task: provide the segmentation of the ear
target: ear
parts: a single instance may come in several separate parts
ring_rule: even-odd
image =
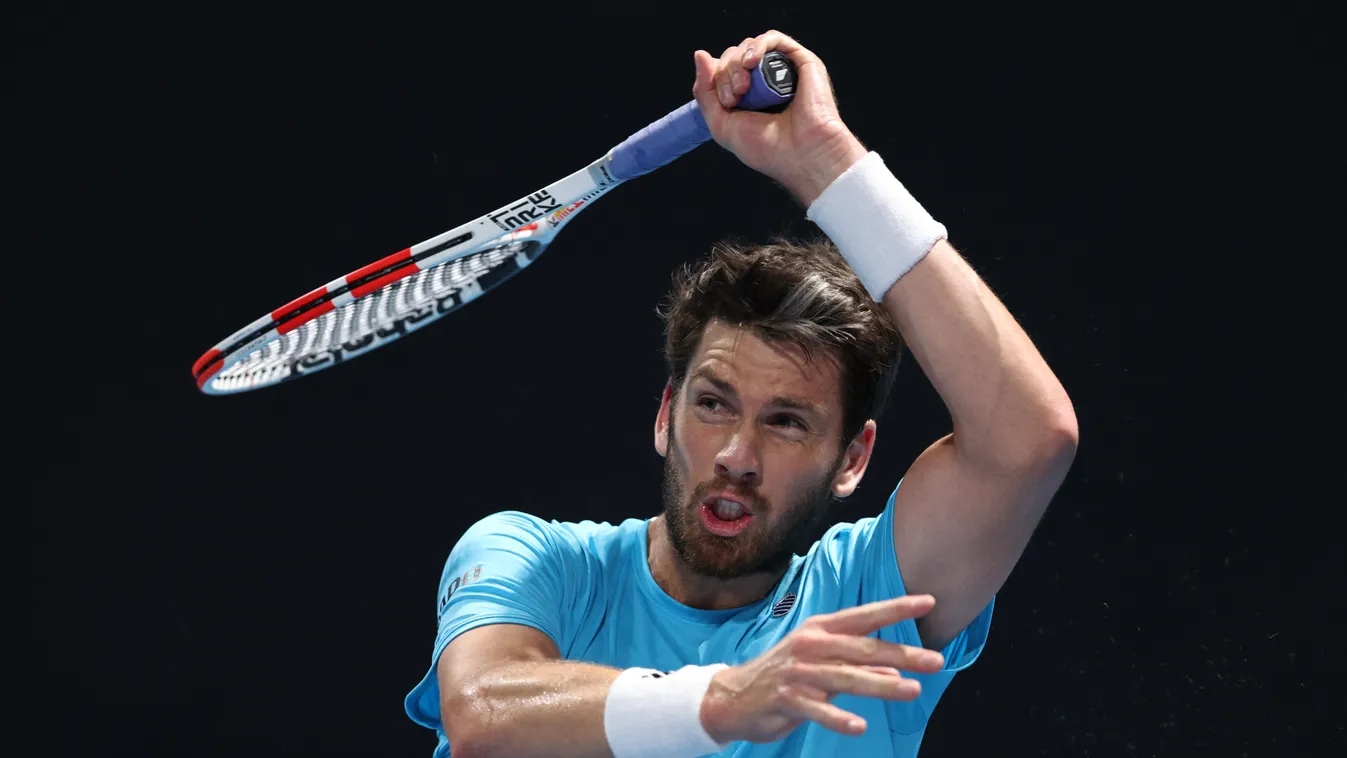
[[[668,448],[668,440],[669,416],[673,411],[672,407],[673,389],[671,381],[666,382],[655,423],[654,436],[655,449],[661,457],[667,456]]]
[[[844,498],[852,494],[860,483],[872,454],[877,430],[877,423],[872,419],[867,421],[860,433],[849,443],[844,455],[843,464],[834,478],[833,491],[837,497]]]

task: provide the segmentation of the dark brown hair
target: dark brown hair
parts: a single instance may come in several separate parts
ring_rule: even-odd
[[[878,418],[885,404],[901,357],[903,341],[887,311],[873,300],[832,243],[825,238],[806,242],[777,238],[764,245],[743,245],[726,240],[716,244],[707,259],[684,265],[674,273],[672,289],[657,312],[665,323],[665,360],[675,392],[679,391],[706,326],[715,320],[754,330],[761,340],[798,346],[809,359],[820,352],[837,360],[841,375],[843,408],[843,446],[859,433],[867,419]]]

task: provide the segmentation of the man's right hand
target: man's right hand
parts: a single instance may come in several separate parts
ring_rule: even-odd
[[[918,681],[902,677],[900,672],[933,673],[944,667],[943,657],[937,652],[917,647],[886,642],[867,636],[881,628],[929,614],[936,601],[928,594],[876,602],[810,618],[769,650],[751,661],[717,672],[701,705],[701,720],[708,733],[719,742],[744,741],[763,743],[781,740],[806,720],[843,734],[858,735],[866,730],[865,720],[830,703],[839,693],[893,700],[913,700],[921,693]]]

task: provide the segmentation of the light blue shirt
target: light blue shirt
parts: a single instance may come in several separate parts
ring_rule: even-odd
[[[428,671],[404,702],[411,720],[437,732],[436,758],[449,756],[449,744],[440,719],[436,661],[449,642],[470,629],[496,623],[521,624],[539,629],[553,639],[564,658],[622,668],[639,667],[670,671],[689,664],[741,664],[767,651],[808,617],[906,594],[893,547],[893,495],[880,516],[834,526],[802,557],[796,555],[780,582],[766,598],[746,607],[717,611],[695,610],[672,599],[654,582],[647,560],[647,520],[629,519],[619,524],[547,521],[516,511],[497,512],[471,526],[449,554],[438,588],[438,630]],[[915,757],[931,713],[956,672],[970,666],[982,652],[990,627],[994,598],[944,650],[946,668],[932,675],[904,673],[921,681],[922,693],[915,701],[897,702],[841,694],[833,703],[867,720],[865,734],[847,737],[807,721],[782,740],[768,744],[732,742],[718,756],[748,758],[837,755],[906,758]],[[888,642],[921,645],[915,622],[910,619],[872,634]]]

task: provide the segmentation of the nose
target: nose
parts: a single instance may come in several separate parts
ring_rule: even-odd
[[[717,476],[738,485],[754,487],[760,484],[762,476],[761,458],[758,451],[755,436],[750,429],[740,428],[731,435],[716,457],[715,470]]]

